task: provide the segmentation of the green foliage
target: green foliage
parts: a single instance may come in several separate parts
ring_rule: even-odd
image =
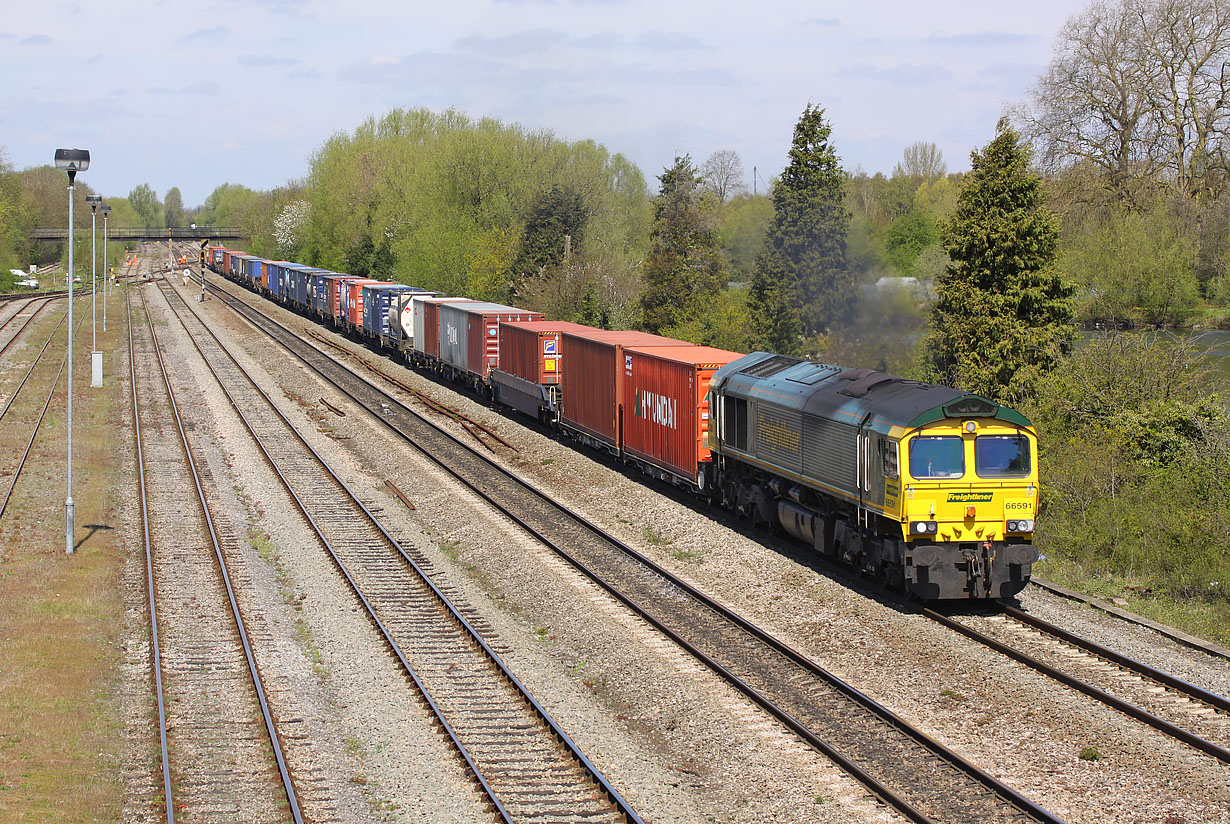
[[[539,275],[547,268],[559,265],[564,258],[566,241],[574,249],[580,249],[584,228],[589,217],[584,199],[579,192],[568,187],[556,185],[541,194],[532,205],[520,241],[512,271],[518,280]]]
[[[942,242],[951,260],[936,286],[937,294],[925,356],[930,375],[939,382],[998,400],[1012,399],[1028,389],[1070,346],[1073,336],[1073,291],[1051,266],[1059,236],[1055,218],[1044,206],[1039,178],[1028,170],[1029,153],[1013,130],[1005,129],[981,152],[972,153],[972,172],[964,179],[953,218],[942,227]]]
[[[163,206],[165,225],[169,227],[181,227],[186,225],[184,206],[181,192],[177,187],[173,187],[165,193]]]
[[[1044,552],[1088,570],[1095,577],[1113,576],[1133,579],[1177,597],[1198,597],[1228,606],[1225,591],[1209,582],[1225,582],[1230,574],[1230,534],[1224,529],[1230,512],[1230,422],[1206,360],[1190,342],[1137,333],[1116,333],[1095,337],[1062,359],[1058,367],[1041,380],[1021,409],[1037,424],[1041,445],[1042,508],[1038,540]]]
[[[455,110],[398,109],[363,123],[351,134],[336,134],[314,153],[302,197],[312,205],[303,234],[302,256],[309,263],[339,270],[387,244],[395,280],[454,294],[468,294],[472,286],[487,297],[507,296],[515,281],[519,304],[545,312],[547,306],[576,309],[586,285],[576,277],[600,278],[595,287],[604,300],[626,302],[611,308],[621,315],[636,295],[614,285],[643,251],[651,215],[644,178],[632,163],[590,141],[564,142],[549,134],[490,118],[475,120]],[[562,227],[574,232],[574,252],[583,234],[585,257],[565,266],[561,259],[540,254],[557,245],[553,235]],[[531,279],[514,279],[522,238],[528,238],[527,260],[552,264]],[[557,277],[569,279],[566,291],[542,281]],[[539,226],[527,235],[527,223],[537,217]]]
[[[494,227],[476,238],[476,247],[470,256],[465,295],[477,299],[503,302],[509,299],[510,274],[519,245],[519,239],[514,227]]]
[[[750,281],[757,255],[763,247],[764,237],[773,218],[773,202],[769,196],[743,194],[733,198],[723,205],[721,212],[722,218],[718,233],[729,262],[732,280],[744,282]]]
[[[824,120],[824,110],[808,104],[795,127],[790,161],[773,191],[774,217],[752,277],[750,300],[758,340],[775,351],[794,352],[800,345],[797,334],[812,336],[844,321],[854,296],[854,281],[847,264],[846,239],[850,215],[844,204],[844,177],[835,151],[829,142],[832,127]]]
[[[1162,203],[1147,211],[1131,211],[1121,205],[1112,206],[1109,213],[1074,231],[1064,245],[1061,267],[1070,280],[1081,285],[1080,318],[1086,322],[1099,321],[1142,323],[1156,326],[1185,323],[1196,310],[1199,298],[1197,281],[1193,266],[1196,252],[1190,240],[1183,235],[1179,222]]]
[[[939,238],[939,229],[931,215],[924,211],[916,209],[912,209],[891,223],[884,243],[889,260],[904,274],[910,274],[915,262],[924,249],[938,242]]]
[[[648,332],[661,333],[699,321],[727,280],[725,261],[720,249],[710,201],[703,196],[702,181],[689,156],[676,157],[673,165],[660,176],[661,190],[655,202],[656,217],[651,236],[651,250],[642,268],[644,288],[641,298],[643,326]]]
[[[245,214],[260,197],[260,193],[239,184],[225,183],[215,188],[206,199],[197,217],[197,224],[227,227],[236,227],[243,224]]]
[[[140,222],[140,226],[146,229],[150,229],[165,225],[161,220],[161,207],[156,194],[148,183],[142,183],[135,187],[128,195],[128,202],[136,214]]]
[[[35,205],[24,190],[20,178],[13,170],[2,150],[0,150],[0,276],[7,278],[10,268],[24,268],[30,262],[37,262],[29,259],[33,244],[28,240],[28,231],[35,226],[36,216]],[[6,283],[5,288],[11,288],[11,283]]]
[[[346,251],[343,271],[351,275],[379,280],[388,280],[392,277],[394,269],[394,258],[387,238],[382,238],[378,245],[369,232],[362,234],[355,244]]]

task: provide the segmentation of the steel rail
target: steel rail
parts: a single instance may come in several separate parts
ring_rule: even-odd
[[[54,298],[49,298],[36,299],[29,302],[33,303],[37,300],[42,300],[41,304],[25,321],[14,333],[10,339],[0,348],[0,356],[3,356],[16,341],[30,324],[43,312]],[[20,309],[2,325],[0,325],[0,329],[4,328],[25,310],[30,305],[28,304]]]
[[[125,297],[128,331],[130,374],[133,410],[133,426],[137,455],[138,484],[147,575],[147,586],[156,698],[159,724],[160,752],[163,781],[164,803],[168,824],[174,824],[174,804],[168,747],[165,704],[156,602],[151,539],[144,467],[143,440],[140,422],[140,408],[138,399],[132,326],[131,296],[127,282],[125,288]]]
[[[1029,817],[1042,822],[1062,822],[1062,820],[913,726],[888,709],[783,642],[717,602],[575,512],[533,487],[532,485],[354,373],[349,375],[383,397],[390,406],[395,406],[439,432],[443,437],[581,526],[630,557],[788,659],[858,703]],[[420,445],[409,440],[423,454],[547,546],[596,583],[673,640],[820,751],[829,756],[886,803],[913,821],[926,822],[930,819],[752,687],[657,620],[646,608],[632,601],[542,533]],[[353,399],[354,395],[261,323],[267,324],[327,361],[333,359],[272,319],[211,283],[208,287],[230,307],[339,390]],[[372,415],[403,438],[408,437],[379,414]]]
[[[0,518],[2,518],[23,470],[51,403],[71,353],[66,352],[61,362],[59,371],[49,390],[47,398],[36,420],[33,425],[29,440],[13,473],[10,483],[2,501],[0,501]],[[4,409],[6,413],[8,408],[16,394],[16,392]],[[84,320],[84,312],[82,318],[76,323],[79,328]]]
[[[1230,763],[1230,751],[1143,709],[983,633],[930,608],[922,608],[922,614],[940,624],[995,651],[1013,659],[1134,719],[1142,722],[1164,733],[1225,763]],[[1205,693],[1224,702],[1224,698]],[[1184,685],[1172,676],[1165,676]],[[1200,689],[1190,685],[1185,685],[1194,690]],[[1149,668],[1139,665],[1143,670]]]
[[[642,819],[507,665],[499,655],[431,579],[427,573],[404,549],[294,426],[209,328],[197,317],[200,323],[240,372],[256,390],[314,459],[346,494],[431,591],[434,597],[446,608],[453,619],[479,647],[555,736],[570,752],[630,823],[643,824]],[[212,366],[205,361],[262,452],[322,542],[405,670],[410,675],[471,770],[486,791],[502,817],[511,824],[511,820],[470,754],[385,626],[352,576],[273,459]],[[194,316],[195,311],[172,286],[170,290]],[[196,346],[195,336],[188,335]]]
[[[244,654],[293,819],[298,824],[303,821],[292,778],[286,765],[280,741],[264,689],[258,666],[254,657],[234,591],[230,573],[224,557],[199,474],[197,464],[189,443],[171,382],[163,360],[157,334],[147,305],[142,294],[144,309],[154,348],[186,459],[191,472],[222,579],[226,590],[231,611],[241,642]]]
[[[1191,635],[1173,627],[1146,618],[1087,594],[1078,592],[1036,576],[1031,576],[1030,584],[1042,590],[1065,599],[1084,603],[1112,617],[1149,630],[1162,635],[1179,644],[1222,659],[1230,660],[1230,649]]]
[[[39,362],[62,325],[67,318],[67,312],[66,310],[49,335],[47,340],[31,363],[22,379],[12,393],[2,409],[0,409],[0,420],[2,420]]]
[[[1053,636],[1144,677],[1154,680],[1174,690],[1225,712],[1230,712],[1230,699],[1202,688],[1130,657],[1117,652],[1094,641],[1070,632],[1005,603],[1002,611],[1012,618]]]
[[[25,303],[18,307],[12,314],[0,321],[0,331],[2,331],[27,308],[33,303],[36,298],[34,296],[24,295],[16,299],[10,298],[2,302],[3,308],[8,309],[10,303],[15,303],[17,299],[26,298],[28,298]]]

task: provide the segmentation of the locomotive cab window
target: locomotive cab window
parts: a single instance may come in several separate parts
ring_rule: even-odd
[[[974,445],[976,474],[983,478],[1019,478],[1029,476],[1031,468],[1029,439],[1022,435],[984,435],[976,437]]]
[[[898,462],[898,447],[897,443],[886,439],[881,441],[881,452],[883,473],[886,477],[895,479],[899,477]]]
[[[961,438],[952,436],[918,436],[911,441],[909,459],[910,475],[915,478],[956,478],[964,475],[964,446]]]

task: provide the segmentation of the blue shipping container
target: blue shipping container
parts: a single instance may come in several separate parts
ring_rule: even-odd
[[[421,292],[426,291],[415,286],[374,284],[361,289],[364,303],[363,322],[364,330],[374,337],[387,336],[391,334],[388,319],[388,312],[394,296],[403,293]]]

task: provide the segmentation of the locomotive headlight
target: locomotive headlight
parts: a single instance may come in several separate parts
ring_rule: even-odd
[[[937,523],[928,521],[916,521],[911,523],[911,533],[918,535],[923,535],[937,532]]]
[[[1013,533],[1017,532],[1019,530],[1018,521],[1013,520],[1009,520],[1006,524],[1006,531]]]
[[[1018,525],[1020,532],[1032,532],[1035,525],[1033,519],[1020,520]]]

